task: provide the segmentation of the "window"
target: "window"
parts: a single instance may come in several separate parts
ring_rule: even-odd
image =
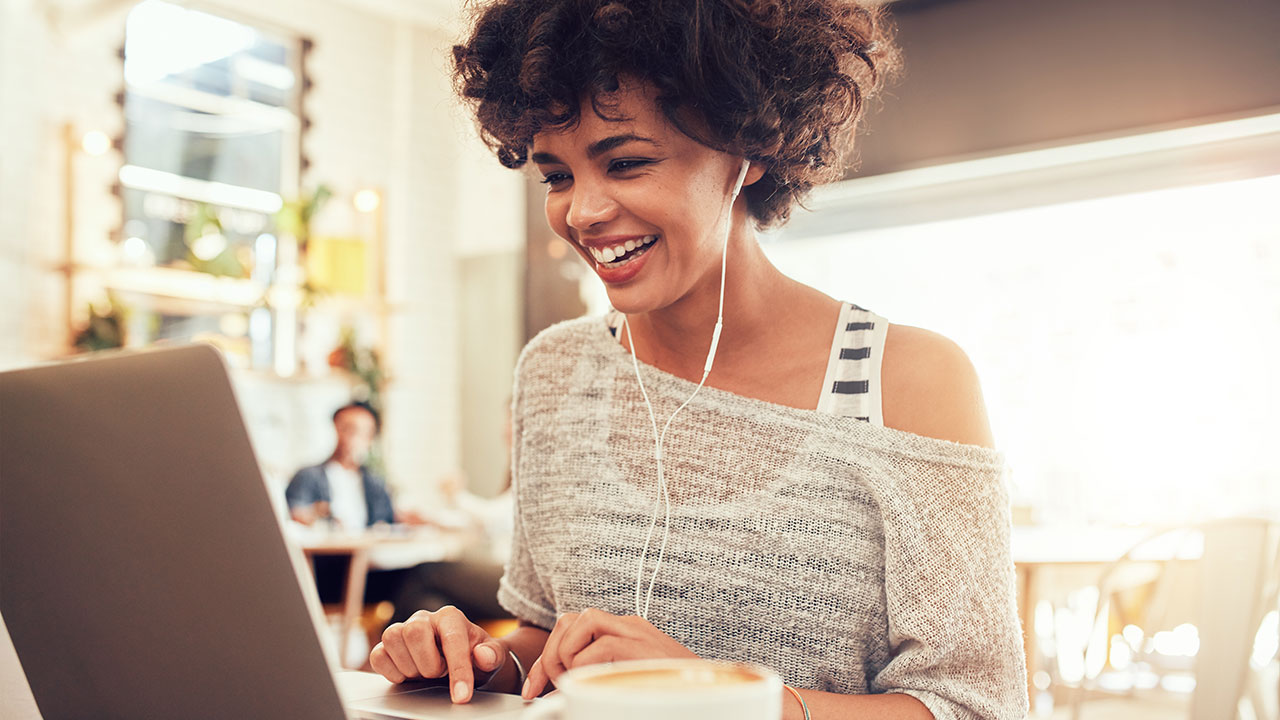
[[[1280,230],[1274,198],[1280,197],[1280,174],[1258,174],[1256,158],[1273,156],[1279,132],[1273,116],[1268,132],[1227,141],[1230,158],[1213,162],[1215,147],[1198,146],[1193,164],[1172,161],[1183,150],[1164,149],[1115,167],[1112,158],[1074,164],[1030,190],[1036,201],[1026,206],[929,222],[878,224],[877,207],[910,208],[912,197],[928,196],[915,210],[925,218],[941,206],[971,207],[963,191],[932,188],[859,199],[866,230],[776,240],[765,248],[782,271],[835,297],[860,304],[898,323],[927,327],[953,338],[968,352],[980,375],[997,443],[1007,453],[1015,504],[1030,505],[1042,522],[1183,522],[1229,513],[1280,512],[1280,493],[1270,449],[1280,434],[1280,385],[1272,366],[1280,353]],[[1209,179],[1233,179],[1140,190],[1146,181],[1185,173]],[[1106,189],[1099,197],[1073,199],[1079,187]],[[974,203],[987,202],[990,188],[983,179]]]
[[[298,190],[301,159],[302,40],[158,0],[145,0],[128,15],[124,55],[125,111],[124,164],[119,173],[124,214],[122,256],[131,268],[185,271],[226,278],[234,282],[211,283],[166,273],[116,274],[115,290],[128,294],[135,318],[129,332],[144,335],[138,341],[211,335],[242,346],[242,355],[270,363],[273,318],[264,301],[278,268],[274,215]]]

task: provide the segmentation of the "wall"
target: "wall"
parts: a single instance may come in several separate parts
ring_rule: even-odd
[[[62,124],[68,122],[82,128],[99,128],[111,134],[118,130],[121,122],[112,97],[121,83],[115,52],[123,32],[106,24],[85,28],[55,27],[46,16],[44,6],[31,0],[5,0],[0,10],[0,91],[4,100],[0,124],[0,289],[0,365],[11,366],[50,356],[59,350],[64,339],[62,284],[50,269],[63,259],[63,202],[64,192]],[[110,159],[81,156],[74,165],[75,184],[86,201],[81,208],[75,241],[81,249],[120,209],[108,192],[114,170]]]
[[[504,438],[510,401],[512,372],[523,342],[521,320],[526,172],[505,169],[477,138],[469,118],[460,110],[457,125],[465,131],[455,146],[461,154],[462,177],[471,191],[457,199],[461,204],[460,225],[454,241],[457,264],[459,336],[459,415],[461,427],[461,466],[470,491],[489,497],[499,492],[507,480],[511,452]]]
[[[477,494],[492,496],[505,487],[510,466],[510,451],[503,434],[507,423],[511,396],[511,375],[521,343],[517,310],[520,296],[520,256],[511,252],[495,252],[467,257],[459,260],[461,385],[462,463],[469,489]]]
[[[1018,148],[1063,144],[1064,140],[1129,134],[1136,129],[1160,126],[1198,124],[1210,118],[1257,113],[1259,108],[1280,106],[1280,56],[1275,38],[1280,37],[1280,3],[1263,0],[1155,0],[1040,2],[1021,0],[905,0],[891,4],[907,71],[883,98],[882,109],[869,117],[863,139],[859,175],[871,175]]]

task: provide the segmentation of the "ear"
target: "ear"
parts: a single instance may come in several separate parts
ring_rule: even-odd
[[[760,180],[768,169],[762,163],[756,162],[751,162],[747,173],[743,183],[744,187],[752,185]]]

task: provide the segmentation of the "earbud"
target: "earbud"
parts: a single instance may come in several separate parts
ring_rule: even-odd
[[[750,167],[750,161],[744,158],[731,195],[731,203],[736,200],[744,184],[746,176]]]
[[[717,317],[702,377],[691,396],[670,416],[659,435],[653,409],[642,380],[629,324],[624,314],[624,324],[633,359],[633,365],[639,386],[648,411],[655,438],[655,458],[660,497],[656,502],[651,523],[637,569],[636,596],[636,614],[647,620],[653,590],[669,538],[670,516],[670,501],[663,469],[663,447],[666,433],[675,417],[694,399],[704,384],[711,370],[723,327],[723,312],[725,279],[727,264],[727,248],[732,229],[732,208],[742,188],[750,166],[749,160],[743,158],[742,165],[730,194],[726,209],[722,215],[725,227],[722,249],[722,263]],[[657,520],[658,508],[665,503],[666,513],[663,540],[650,581],[647,596],[642,604],[642,581],[644,565]]]

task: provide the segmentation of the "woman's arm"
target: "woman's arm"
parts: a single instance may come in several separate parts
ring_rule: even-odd
[[[965,460],[939,463],[921,459],[905,469],[905,477],[883,490],[881,501],[885,532],[885,575],[890,644],[899,650],[869,684],[872,692],[910,694],[940,717],[985,718],[1020,718],[1026,715],[1027,695],[1022,639],[1014,599],[1014,575],[1009,546],[1010,524],[1008,498],[998,460],[977,450]],[[958,345],[941,335],[915,327],[891,325],[886,340],[882,377],[884,421],[887,426],[928,437],[989,448],[994,445],[978,379],[971,362]]]
[[[862,695],[844,695],[813,690],[798,690],[804,699],[812,718],[874,718],[878,720],[934,720],[934,715],[917,699],[908,695],[893,693]],[[804,720],[804,711],[789,691],[784,691],[784,696],[782,720]]]
[[[581,613],[567,613],[561,616],[550,636],[538,628],[541,656],[530,668],[528,684],[522,694],[526,699],[538,696],[566,671],[575,667],[624,660],[656,658],[686,658],[698,656],[638,616],[616,616],[597,609],[589,609]],[[933,720],[933,714],[916,698],[904,694],[848,695],[803,689],[802,695],[812,717],[863,717],[890,720]],[[804,720],[803,709],[790,692],[783,690],[783,720]]]

